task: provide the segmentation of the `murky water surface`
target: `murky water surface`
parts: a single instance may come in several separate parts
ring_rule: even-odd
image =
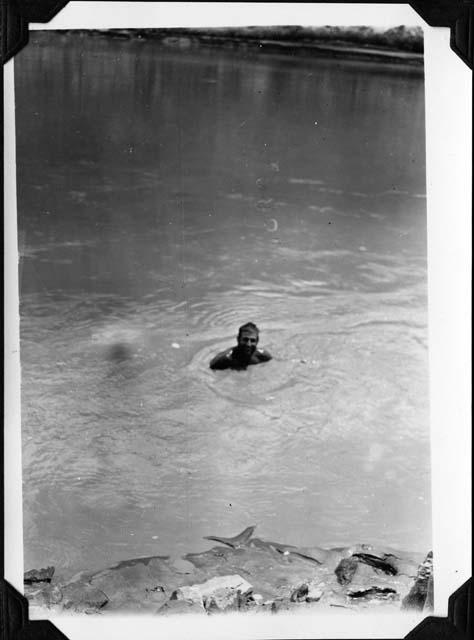
[[[427,292],[423,74],[407,67],[219,49],[164,47],[155,42],[37,34],[16,60],[18,144],[24,500],[25,568],[55,565],[63,573],[106,565],[123,558],[160,553],[179,554],[209,548],[203,534],[232,535],[252,523],[261,537],[304,545],[373,542],[426,551],[430,545],[429,444],[427,392]],[[211,372],[207,366],[212,354],[234,344],[237,327],[250,319],[261,327],[261,343],[276,356],[270,363],[241,372]]]

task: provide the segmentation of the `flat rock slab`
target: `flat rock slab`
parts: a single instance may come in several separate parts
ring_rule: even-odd
[[[124,562],[92,575],[88,580],[91,585],[100,589],[109,597],[111,605],[109,608],[120,609],[148,608],[152,605],[160,605],[169,599],[174,590],[183,585],[189,584],[205,578],[198,570],[186,574],[178,571],[168,559],[157,556],[148,558],[141,558]]]
[[[90,589],[98,590],[107,597],[107,610],[141,610],[154,611],[161,605],[169,599],[173,591],[183,585],[197,582],[206,578],[196,567],[193,572],[185,573],[176,569],[167,557],[153,556],[124,561],[103,570],[93,573],[81,572],[65,585],[61,586],[62,590],[73,588],[78,595],[83,591]]]
[[[66,609],[71,609],[77,611],[85,611],[98,610],[105,606],[110,600],[105,593],[96,587],[86,584],[69,584],[61,588],[62,597],[61,604]]]

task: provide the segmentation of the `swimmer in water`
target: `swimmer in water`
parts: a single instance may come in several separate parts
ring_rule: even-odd
[[[254,323],[249,322],[239,328],[237,339],[237,346],[217,354],[210,362],[210,368],[219,370],[228,369],[235,369],[239,370],[246,369],[248,365],[258,364],[272,359],[271,354],[266,350],[257,347],[259,339],[259,331],[257,327]]]

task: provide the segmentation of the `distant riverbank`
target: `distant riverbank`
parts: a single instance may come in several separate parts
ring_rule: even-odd
[[[401,26],[386,30],[375,29],[371,27],[256,27],[200,29],[125,29],[89,30],[85,33],[123,39],[156,40],[167,46],[173,46],[183,49],[201,45],[218,46],[229,48],[240,47],[290,53],[296,55],[312,53],[331,57],[365,59],[383,62],[399,62],[419,65],[423,64],[423,34],[421,28]]]

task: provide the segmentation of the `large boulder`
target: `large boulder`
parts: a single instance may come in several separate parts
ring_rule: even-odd
[[[425,609],[430,610],[433,606],[433,555],[431,550],[427,555],[423,563],[419,565],[417,575],[411,588],[402,602],[402,609],[409,610],[416,610],[421,611]]]
[[[28,585],[40,582],[45,582],[50,583],[53,577],[55,570],[55,566],[50,566],[38,570],[34,569],[30,570],[24,573],[24,584]]]
[[[301,585],[296,589],[293,592],[290,597],[290,602],[305,602],[307,603],[320,601],[324,593],[324,589],[325,583],[317,583],[313,581],[307,584],[305,583]]]
[[[171,595],[171,600],[182,600],[203,606],[209,612],[216,611],[222,611],[232,609],[239,610],[241,603],[241,597],[251,593],[253,586],[238,574],[224,576],[216,577],[203,583],[180,587]]]
[[[343,586],[351,583],[356,572],[359,567],[359,561],[355,558],[343,558],[335,569],[335,574],[337,578],[338,583]]]

